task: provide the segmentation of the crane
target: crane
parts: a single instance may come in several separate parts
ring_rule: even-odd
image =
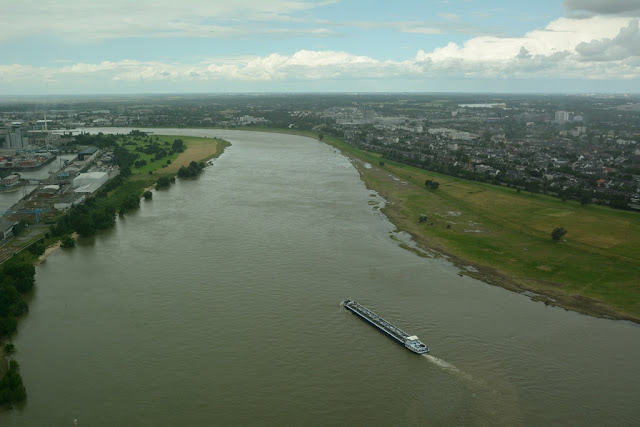
[[[33,209],[20,209],[1,212],[0,213],[3,217],[4,215],[25,214],[31,214],[35,215],[36,224],[40,221],[40,216],[44,213],[50,212],[53,210],[50,208],[35,208]]]

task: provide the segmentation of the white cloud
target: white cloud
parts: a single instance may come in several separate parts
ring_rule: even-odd
[[[309,80],[339,78],[352,78],[359,75],[378,75],[377,66],[381,63],[369,57],[354,55],[345,52],[300,50],[292,55],[273,54],[263,57],[253,57],[229,60],[220,60],[193,65],[172,64],[155,61],[143,61],[127,60],[115,62],[109,60],[94,64],[80,63],[58,67],[38,67],[15,65],[0,65],[0,85],[22,84],[30,82],[37,85],[44,81],[66,83],[81,81],[99,81],[103,84],[110,84],[114,82],[139,82],[195,80],[204,81],[218,80],[223,81],[263,81],[286,80]]]
[[[588,43],[583,42],[576,46],[576,50],[583,60],[598,61],[614,61],[626,59],[632,57],[640,57],[640,30],[638,20],[632,20],[627,27],[621,28],[619,34],[614,38],[604,38],[600,40],[594,40]]]
[[[473,38],[460,45],[452,43],[429,52],[419,51],[415,60],[421,62],[425,72],[449,73],[466,77],[506,79],[511,78],[576,78],[580,79],[623,78],[640,78],[639,38],[638,23],[627,18],[598,16],[585,19],[560,18],[550,23],[546,28],[529,32],[522,37],[499,38],[486,36]]]
[[[23,0],[3,9],[3,29],[0,33],[0,42],[42,35],[52,38],[59,38],[78,43],[86,43],[91,41],[118,38],[159,36],[224,37],[246,34],[252,27],[247,23],[270,21],[288,21],[291,14],[333,3],[333,1],[291,0],[239,0],[227,1],[193,0],[178,2],[171,0],[111,0],[107,1],[89,0],[48,1],[36,0]],[[321,36],[326,34],[319,30],[298,30],[299,35]],[[266,30],[257,33],[264,35]]]
[[[542,29],[531,31],[520,37],[474,37],[461,44],[451,43],[429,51],[420,50],[413,58],[397,61],[334,50],[315,50],[301,49],[291,54],[273,53],[267,55],[224,58],[216,57],[205,59],[195,64],[172,63],[165,61],[148,61],[126,60],[85,63],[50,62],[47,66],[0,65],[0,93],[22,88],[47,91],[52,87],[69,88],[85,87],[99,93],[104,87],[114,91],[135,87],[142,92],[149,84],[161,88],[200,87],[217,84],[251,82],[293,82],[394,79],[416,80],[473,78],[502,80],[515,79],[630,79],[640,83],[640,25],[638,20],[616,16],[596,16],[586,19],[559,18]]]
[[[460,16],[454,13],[443,13],[436,15],[442,19],[406,21],[383,20],[371,21],[313,19],[304,17],[300,13],[339,2],[339,0],[185,0],[178,2],[171,0],[60,0],[56,2],[49,0],[22,0],[3,10],[3,29],[0,33],[0,43],[35,37],[46,37],[49,42],[63,41],[78,45],[95,43],[99,41],[128,38],[157,38],[180,37],[229,39],[234,38],[245,38],[344,37],[337,29],[348,28],[376,30],[381,29],[413,34],[505,34],[503,27],[475,25],[463,22]]]
[[[545,29],[532,31],[521,37],[502,37],[483,36],[473,38],[465,42],[462,46],[452,43],[428,53],[421,51],[418,56],[419,60],[429,58],[434,61],[456,58],[461,59],[466,62],[507,60],[517,56],[523,46],[533,55],[550,55],[557,52],[568,51],[573,51],[578,44],[609,37],[614,37],[619,31],[622,26],[627,24],[630,20],[622,18],[610,18],[594,17],[589,19],[577,20],[561,18],[549,24]]]
[[[437,15],[443,19],[450,21],[458,21],[460,20],[460,16],[458,14],[452,13],[440,13]]]

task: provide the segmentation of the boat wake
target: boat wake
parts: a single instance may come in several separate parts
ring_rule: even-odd
[[[498,413],[503,420],[508,420],[507,424],[524,424],[517,392],[515,388],[505,376],[494,371],[478,372],[475,378],[446,361],[429,354],[423,354],[424,358],[452,376],[456,377],[468,391],[476,406],[474,417],[478,420],[477,424],[493,424]],[[491,380],[487,381],[488,375],[491,375]]]
[[[448,362],[437,357],[433,356],[429,354],[424,354],[423,357],[427,360],[446,371],[468,381],[472,381],[472,376],[464,372],[459,369],[454,365]]]

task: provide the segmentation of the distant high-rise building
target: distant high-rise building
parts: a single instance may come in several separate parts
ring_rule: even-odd
[[[557,111],[555,114],[555,121],[560,122],[565,122],[569,121],[569,112],[565,111]]]
[[[375,111],[374,111],[370,109],[364,109],[363,107],[363,117],[365,121],[369,123],[373,122],[376,116]]]

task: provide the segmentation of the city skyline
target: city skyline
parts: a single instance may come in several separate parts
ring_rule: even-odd
[[[528,2],[487,1],[471,0],[427,2],[409,1],[396,3],[328,0],[279,0],[219,2],[184,1],[180,3],[140,1],[84,2],[71,0],[56,2],[26,0],[3,11],[6,25],[0,41],[4,54],[0,63],[0,95],[257,92],[479,92],[564,93],[640,93],[640,3],[633,0],[547,0]]]

